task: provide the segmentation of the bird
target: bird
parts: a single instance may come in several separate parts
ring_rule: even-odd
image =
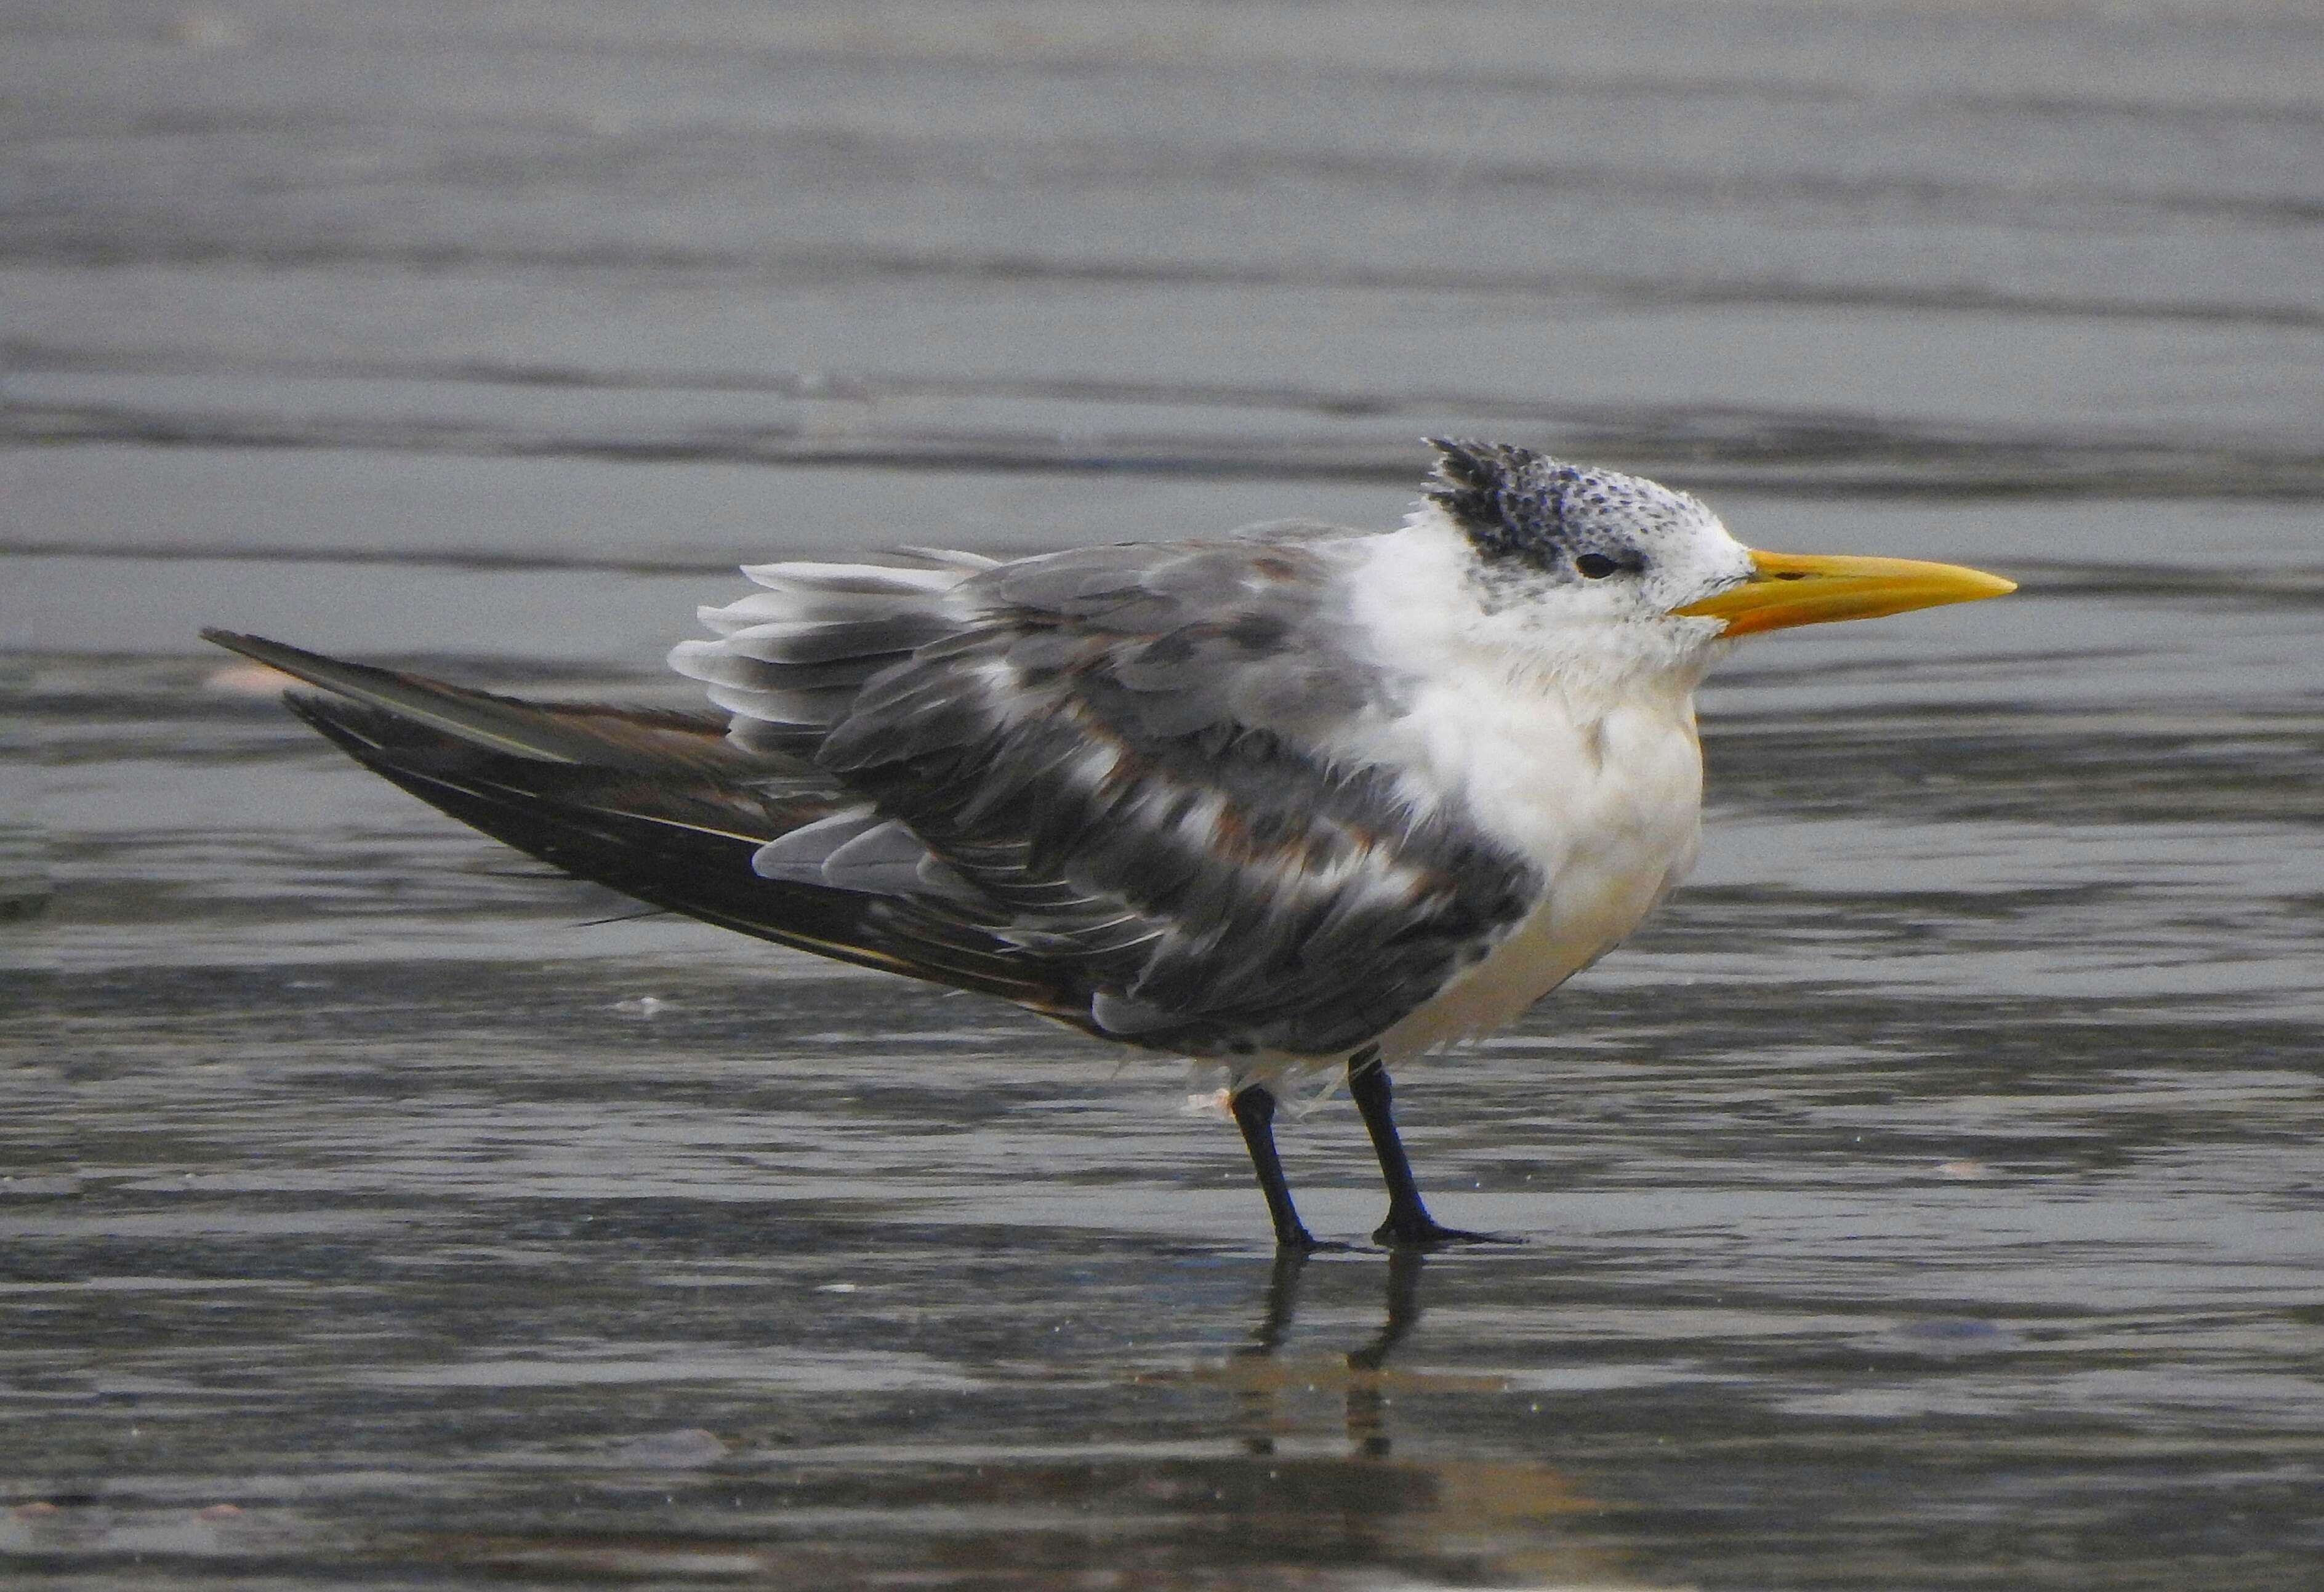
[[[1951,564],[1754,550],[1689,492],[1513,445],[1432,437],[1434,463],[1409,514],[1388,529],[1285,520],[1188,539],[1116,542],[1008,559],[915,547],[864,560],[746,565],[749,594],[698,611],[706,635],[677,643],[669,663],[706,687],[709,712],[522,700],[215,629],[205,638],[306,683],[286,705],[362,766],[519,851],[661,908],[822,956],[994,997],[1102,1040],[1219,1064],[1280,1253],[1316,1250],[1283,1172],[1273,1122],[1287,1090],[1345,1082],[1378,1157],[1389,1203],[1373,1242],[1415,1249],[1503,1238],[1443,1226],[1429,1213],[1395,1122],[1391,1068],[1502,1026],[1624,940],[1681,879],[1699,849],[1702,768],[1693,696],[1707,670],[1743,636],[1999,595],[2012,581]]]

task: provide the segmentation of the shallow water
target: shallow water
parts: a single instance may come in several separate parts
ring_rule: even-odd
[[[2324,573],[2314,418],[2324,410],[2324,33],[2298,8],[1689,7],[1510,9],[1454,31],[1396,9],[1047,8],[303,7],[17,7],[0,29],[9,177],[0,601],[18,813],[0,847],[9,1107],[0,1113],[0,1579],[37,1586],[2294,1587],[2324,1559]],[[1424,428],[1544,441],[1694,486],[1757,544],[1955,557],[2019,577],[2009,600],[1755,642],[1703,695],[1711,810],[1697,877],[1638,937],[1502,1035],[1398,1076],[1408,1142],[1439,1215],[1525,1242],[1416,1259],[1366,1248],[1279,1265],[1238,1142],[1184,1076],[988,1005],[774,951],[553,879],[350,767],[191,630],[211,621],[524,691],[689,701],[656,660],[745,559],[933,540],[1000,552],[1310,514],[1387,525],[1409,500]],[[1283,1134],[1309,1224],[1351,1239],[1379,1219],[1378,1176],[1344,1102]]]

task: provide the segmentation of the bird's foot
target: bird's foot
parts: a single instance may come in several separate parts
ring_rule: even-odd
[[[1319,1253],[1350,1253],[1355,1247],[1346,1242],[1318,1239],[1302,1228],[1290,1236],[1278,1236],[1277,1249],[1278,1257],[1286,1256],[1301,1257]]]
[[[1424,1211],[1416,1218],[1393,1214],[1371,1235],[1374,1243],[1389,1247],[1431,1248],[1464,1244],[1517,1245],[1526,1241],[1517,1235],[1467,1230],[1442,1226]]]

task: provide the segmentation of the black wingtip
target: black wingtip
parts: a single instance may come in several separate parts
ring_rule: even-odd
[[[328,665],[337,661],[254,634],[234,631],[217,627],[203,627],[198,633],[201,640],[287,673],[301,676],[302,670],[293,666],[300,661],[312,665]]]

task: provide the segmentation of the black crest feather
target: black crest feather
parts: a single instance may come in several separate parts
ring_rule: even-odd
[[[1430,437],[1440,456],[1425,493],[1461,526],[1481,554],[1489,557],[1518,557],[1538,559],[1545,548],[1566,540],[1567,491],[1581,481],[1582,473],[1533,450],[1516,446]]]

